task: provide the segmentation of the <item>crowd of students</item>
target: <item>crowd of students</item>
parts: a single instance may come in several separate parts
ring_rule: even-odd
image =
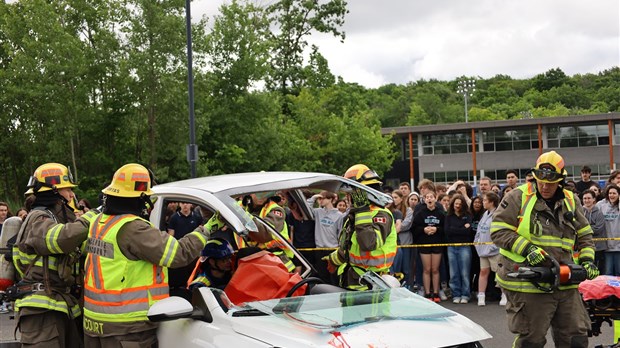
[[[500,290],[496,288],[493,275],[498,265],[499,249],[491,243],[490,228],[493,213],[505,195],[520,184],[517,172],[508,169],[505,183],[495,183],[488,177],[482,178],[475,192],[469,183],[459,180],[449,186],[434,183],[427,179],[420,180],[416,191],[411,189],[409,183],[403,182],[396,190],[385,186],[383,191],[392,196],[393,204],[389,207],[394,217],[400,247],[390,272],[402,275],[405,286],[436,302],[445,301],[451,297],[454,303],[469,303],[472,294],[477,294],[477,303],[481,306],[486,305],[488,294],[501,305],[506,305],[506,298]],[[594,238],[602,238],[597,242],[596,262],[603,274],[620,275],[620,240],[612,240],[620,237],[620,212],[619,208],[620,186],[620,171],[613,171],[602,188],[598,182],[590,180],[591,168],[584,166],[581,173],[582,181],[566,181],[564,187],[578,194],[594,231]],[[294,245],[299,248],[336,248],[342,220],[347,208],[347,203],[332,192],[324,191],[309,197],[308,201],[314,208],[315,221],[300,220],[296,206],[291,206],[288,221],[292,231]],[[334,282],[335,278],[326,271],[321,259],[329,250],[304,251],[325,281]],[[529,174],[524,181],[534,180]]]
[[[504,196],[519,185],[519,179],[515,170],[507,170],[506,181],[502,186],[487,177],[481,178],[476,195],[469,184],[460,180],[449,186],[437,185],[426,179],[420,181],[417,188],[420,193],[412,192],[408,183],[402,182],[397,190],[386,189],[386,193],[391,191],[394,202],[393,210],[399,236],[401,259],[393,264],[392,271],[404,273],[408,284],[425,296],[437,302],[448,299],[445,293],[447,289],[442,283],[448,283],[453,303],[468,303],[473,292],[477,293],[478,305],[486,305],[486,292],[501,293],[488,285],[494,283],[491,275],[497,268],[499,250],[495,245],[483,243],[491,242],[489,231],[493,213]],[[591,169],[583,165],[579,182],[567,180],[564,187],[578,194],[594,232],[594,238],[598,238],[596,257],[597,266],[607,275],[620,275],[620,240],[612,240],[620,237],[620,213],[619,208],[620,186],[620,171],[614,169],[603,187],[590,179]],[[505,305],[507,299],[501,294],[500,305]],[[472,247],[461,243],[479,243]],[[401,205],[399,197],[406,197]],[[526,181],[534,179],[528,174]],[[410,244],[418,245],[411,249]],[[403,221],[398,220],[403,215]]]

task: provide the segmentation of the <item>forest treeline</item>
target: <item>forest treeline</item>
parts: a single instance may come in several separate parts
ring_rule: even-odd
[[[484,78],[466,75],[450,81],[426,80],[368,88],[333,75],[320,49],[307,43],[314,33],[326,33],[341,41],[347,38],[342,28],[348,11],[344,0],[277,0],[261,6],[252,1],[239,0],[220,7],[219,12],[192,24],[198,176],[262,170],[293,170],[341,173],[353,163],[364,162],[381,173],[390,169],[397,149],[390,137],[381,135],[381,127],[464,122],[463,96],[456,92],[459,80],[476,78],[476,90],[469,100],[469,121],[600,113],[620,111],[620,68],[615,67],[593,74],[568,76],[558,67],[528,79],[514,79],[506,75]],[[118,166],[131,161],[150,166],[161,183],[190,177],[185,148],[189,142],[186,41],[184,0],[22,0],[0,3],[0,165],[3,171],[0,200],[20,202],[29,176],[38,165],[52,161],[69,165],[80,184],[79,194],[93,199]]]

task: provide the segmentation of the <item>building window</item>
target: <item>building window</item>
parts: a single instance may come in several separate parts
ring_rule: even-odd
[[[460,171],[456,171],[434,172],[423,172],[423,178],[432,180],[436,184],[451,184],[458,180],[462,180],[473,184],[473,171],[464,170]],[[481,172],[477,171],[477,175],[478,181],[480,178],[480,173]]]
[[[538,147],[538,136],[537,129],[533,128],[527,128],[529,129],[507,130],[491,130],[483,132],[483,148],[485,152],[502,151],[524,150],[537,149]]]
[[[597,182],[606,181],[608,178],[611,171],[610,168],[609,163],[603,163],[601,164],[586,164],[592,169],[591,176],[591,180]],[[581,181],[581,169],[583,164],[579,165],[568,165],[564,168],[567,172],[567,180],[572,180],[576,182]]]
[[[600,146],[609,145],[608,128],[606,125],[589,125],[585,126],[570,126],[564,127],[556,126],[548,127],[547,131],[548,141],[548,148],[555,148],[580,147]]]
[[[471,135],[467,133],[457,133],[453,134],[426,134],[422,136],[423,142],[422,146],[423,148],[423,155],[437,155],[448,154],[471,153],[472,148],[471,139]]]
[[[409,160],[410,156],[409,147],[409,140],[408,136],[404,136],[406,137],[400,138],[400,145],[399,147],[401,152],[400,157],[403,160]],[[417,136],[414,135],[412,140],[413,152],[414,158],[415,158],[419,157],[418,153],[417,142]]]

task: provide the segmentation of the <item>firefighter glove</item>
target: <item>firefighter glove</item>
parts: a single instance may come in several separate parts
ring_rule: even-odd
[[[543,262],[546,258],[547,254],[544,250],[534,245],[530,245],[527,250],[526,260],[527,260],[529,264],[533,266]]]
[[[590,281],[591,280],[597,277],[600,273],[598,268],[594,263],[590,261],[587,261],[582,264],[587,273],[587,277]]]
[[[336,272],[336,267],[332,262],[329,255],[326,256],[321,259],[327,262],[327,269],[330,274],[332,274]]]
[[[363,189],[356,187],[354,187],[352,192],[351,193],[351,199],[352,207],[356,209],[361,209],[359,208],[368,207],[370,204],[370,200],[369,202],[367,194]]]
[[[207,230],[211,233],[212,233],[219,230],[225,226],[225,224],[221,218],[219,211],[217,211],[208,221],[205,226]]]

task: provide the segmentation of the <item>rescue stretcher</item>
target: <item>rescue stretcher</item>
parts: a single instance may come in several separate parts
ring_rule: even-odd
[[[604,345],[595,346],[598,348],[620,348],[620,277],[614,276],[600,276],[592,280],[588,280],[584,281],[579,284],[579,289],[590,317],[592,327],[589,333],[590,337],[600,335],[603,323],[609,324],[614,330],[614,344],[603,346]]]

